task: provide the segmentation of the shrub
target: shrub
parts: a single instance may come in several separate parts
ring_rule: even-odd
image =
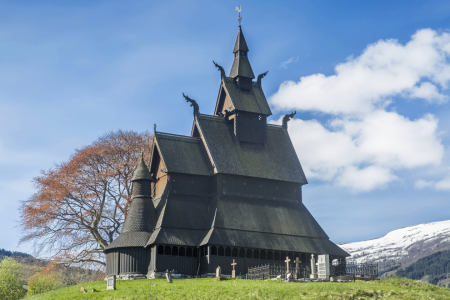
[[[9,300],[14,300],[19,299],[25,296],[26,292],[27,291],[22,288],[21,284],[23,277],[23,266],[11,258],[8,257],[0,262],[0,299]]]
[[[58,288],[60,284],[55,275],[50,273],[48,274],[41,272],[34,274],[30,279],[28,283],[29,291],[28,290],[29,295],[34,295],[47,292]]]

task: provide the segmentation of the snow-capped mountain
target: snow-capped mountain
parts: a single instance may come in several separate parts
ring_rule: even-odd
[[[343,244],[338,245],[352,255],[351,259],[361,262],[375,262],[384,265],[389,264],[390,266],[394,262],[399,265],[406,265],[420,258],[431,254],[441,250],[450,250],[450,220],[417,225],[398,229],[390,232],[384,236],[380,238],[359,242]]]

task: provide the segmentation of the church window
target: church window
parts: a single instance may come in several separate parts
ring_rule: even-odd
[[[247,249],[246,258],[252,258],[252,250],[251,249]]]
[[[228,246],[225,250],[225,256],[231,256],[231,248],[229,247]]]
[[[234,257],[238,257],[238,249],[237,248],[233,248],[232,251],[232,256]]]
[[[279,259],[280,261],[280,253],[276,251],[274,254],[274,260],[278,261]]]
[[[267,259],[269,260],[273,260],[273,252],[272,251],[268,251],[267,254]]]
[[[186,256],[188,257],[192,257],[192,248],[190,247],[188,247],[186,251]]]
[[[172,256],[178,256],[178,247],[174,246],[172,248]]]
[[[266,259],[266,253],[263,249],[260,253],[260,259]]]
[[[171,247],[170,246],[166,246],[165,249],[165,250],[164,254],[167,255],[171,255]]]
[[[244,258],[245,258],[245,249],[243,248],[241,248],[239,252],[239,257]]]
[[[259,259],[259,251],[258,250],[254,250],[253,253],[253,258],[255,259]]]
[[[211,246],[211,255],[217,255],[217,247],[215,246]]]
[[[304,254],[301,254],[301,261],[304,263],[306,263],[307,258],[306,260],[306,254],[302,253]]]
[[[198,248],[194,248],[193,253],[193,257],[198,257]]]
[[[160,245],[158,247],[157,253],[162,255],[163,253],[164,255],[164,246]]]
[[[285,260],[287,256],[285,252],[281,252],[281,255],[280,260],[284,261]]]
[[[221,245],[218,249],[218,255],[220,256],[224,256],[224,249]]]
[[[180,247],[179,252],[179,256],[185,256],[185,248],[184,247]]]

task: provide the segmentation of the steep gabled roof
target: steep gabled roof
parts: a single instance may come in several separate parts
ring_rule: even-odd
[[[236,76],[240,76],[250,78],[252,79],[255,78],[254,74],[247,56],[243,56],[239,55],[234,59],[233,63],[229,76],[231,78],[235,78]]]
[[[236,110],[248,112],[265,115],[272,115],[272,113],[269,106],[261,87],[254,83],[253,83],[251,91],[243,91],[238,88],[236,83],[231,79],[225,79],[222,86],[223,86],[233,105]]]
[[[307,184],[307,181],[291,141],[286,131],[279,126],[269,124],[267,127],[267,135],[266,142],[264,147],[252,147],[237,143],[234,136],[233,130],[233,124],[224,120],[224,118],[216,116],[198,115],[197,122],[204,144],[214,164],[214,172],[284,181]]]
[[[210,171],[208,167],[202,148],[200,139],[192,137],[175,135],[157,132],[155,136],[155,143],[164,162],[167,172],[180,173],[198,175],[210,175]]]
[[[238,51],[243,51],[248,52],[249,50],[245,39],[243,34],[241,26],[239,26],[238,34],[237,35],[235,45],[233,50],[233,54],[234,53]]]

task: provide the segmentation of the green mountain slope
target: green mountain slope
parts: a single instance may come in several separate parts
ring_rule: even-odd
[[[449,277],[450,269],[450,250],[446,250],[444,251],[439,251],[427,256],[420,259],[408,266],[397,270],[396,273],[397,276],[406,277],[410,279],[417,280],[423,280],[425,277],[429,283],[436,284],[440,283]]]

